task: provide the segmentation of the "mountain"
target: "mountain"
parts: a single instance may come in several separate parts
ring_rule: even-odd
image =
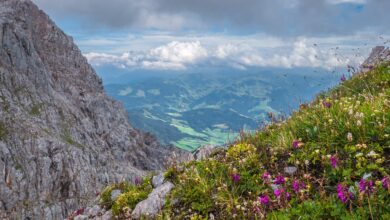
[[[253,131],[260,127],[264,122],[269,120],[267,113],[271,112],[276,115],[287,115],[300,104],[311,100],[316,93],[325,90],[339,82],[341,75],[339,71],[335,72],[305,68],[297,68],[295,69],[251,70],[243,71],[229,70],[225,72],[209,73],[184,73],[173,76],[162,73],[158,76],[153,75],[147,78],[134,78],[138,75],[134,72],[128,74],[128,78],[123,72],[118,80],[106,84],[108,94],[118,100],[122,101],[129,114],[129,119],[135,127],[153,133],[165,144],[173,144],[185,150],[192,151],[203,145],[209,144],[216,145],[226,145],[229,141],[233,141],[241,130]]]
[[[384,219],[390,219],[390,65],[390,49],[383,47],[375,47],[370,57],[349,79],[342,79],[339,85],[319,94],[310,102],[291,113],[287,119],[278,118],[253,133],[243,133],[240,138],[226,148],[220,148],[208,153],[208,157],[187,163],[171,166],[163,175],[145,178],[139,184],[123,183],[106,187],[99,199],[103,212],[112,214],[118,218],[141,219]],[[119,189],[121,194],[114,198],[110,195]],[[73,216],[85,216],[82,212]]]
[[[104,92],[102,82],[70,37],[58,28],[43,11],[39,10],[30,0],[0,0],[0,218],[23,219],[60,219],[67,216],[70,210],[88,203],[103,186],[111,182],[126,180],[134,180],[152,170],[162,170],[165,159],[175,152],[177,156],[182,156],[182,152],[172,147],[163,147],[150,133],[144,133],[134,128],[129,124],[127,114],[122,105],[107,96]]]

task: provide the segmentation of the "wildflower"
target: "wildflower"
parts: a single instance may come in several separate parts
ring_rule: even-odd
[[[331,102],[327,101],[325,101],[322,103],[325,108],[330,108],[332,106]]]
[[[295,192],[298,192],[300,188],[299,183],[299,181],[295,180],[294,180],[292,184],[292,187]]]
[[[353,138],[352,133],[348,132],[347,136],[347,140],[350,142],[354,141],[353,140]]]
[[[265,181],[271,178],[271,176],[269,172],[267,171],[265,171],[262,175],[262,177],[261,178]]]
[[[274,195],[279,198],[280,197],[282,192],[283,192],[283,189],[275,189],[274,191]]]
[[[338,184],[337,185],[337,195],[340,200],[344,203],[348,202],[347,201],[347,198],[345,194],[345,187],[340,183]]]
[[[240,175],[235,173],[231,175],[232,181],[236,183],[240,181]]]
[[[275,184],[280,185],[285,183],[285,177],[281,175],[280,175],[276,177],[274,181]]]
[[[342,75],[340,79],[342,82],[346,81],[346,79],[345,75]]]
[[[385,177],[381,180],[382,184],[382,185],[384,189],[388,189],[389,183],[389,178],[387,177]]]
[[[263,195],[258,198],[259,202],[263,205],[268,205],[269,203],[269,199],[268,195]]]
[[[359,183],[359,190],[360,192],[367,191],[368,191],[368,192],[373,190],[374,182],[372,180],[368,181],[363,178],[362,178]]]
[[[360,192],[364,191],[366,187],[366,183],[364,179],[361,179],[359,183],[359,190]]]
[[[292,144],[294,148],[298,148],[302,146],[304,144],[300,142],[302,141],[297,140],[294,140]]]
[[[135,185],[138,185],[136,186],[141,185],[142,181],[143,180],[139,177],[136,177],[134,181]]]
[[[352,200],[355,198],[354,193],[350,191],[348,191],[349,199]]]
[[[333,154],[330,158],[331,166],[334,168],[338,167],[337,166],[337,160],[336,156],[333,156]]]
[[[367,156],[372,157],[374,158],[378,156],[378,154],[374,151],[373,150],[371,151],[367,154]]]
[[[289,193],[287,191],[285,195],[287,200],[289,200],[291,197]]]
[[[357,122],[357,126],[361,126],[362,124],[362,123],[359,119]]]

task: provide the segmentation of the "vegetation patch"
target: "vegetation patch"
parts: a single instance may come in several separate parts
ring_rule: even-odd
[[[101,195],[100,200],[100,205],[108,209],[111,208],[114,215],[120,218],[124,218],[130,214],[135,207],[137,203],[147,198],[148,194],[152,191],[151,179],[152,178],[148,177],[144,179],[136,179],[134,184],[126,183],[125,182],[108,186],[104,190]],[[113,190],[120,190],[121,194],[113,200],[111,198],[111,194]]]
[[[4,141],[6,138],[8,134],[8,130],[7,127],[5,123],[0,121],[0,140]]]
[[[276,118],[257,132],[243,133],[228,149],[220,150],[205,160],[173,165],[164,175],[176,186],[169,195],[165,206],[158,218],[165,219],[207,219],[211,218],[220,219],[390,219],[390,146],[390,65],[382,65],[366,73],[357,74],[347,80],[343,77],[339,85],[333,89],[318,96],[312,103],[304,104],[286,120]]]

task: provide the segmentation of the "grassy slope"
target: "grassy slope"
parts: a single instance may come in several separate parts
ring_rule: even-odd
[[[182,165],[172,166],[165,175],[176,185],[160,217],[164,219],[169,216],[174,219],[207,219],[211,213],[218,219],[248,218],[253,219],[267,218],[272,219],[294,219],[300,217],[304,219],[369,219],[390,219],[390,189],[383,179],[389,177],[390,167],[389,155],[390,151],[390,66],[384,65],[366,73],[356,75],[325,94],[321,94],[310,104],[304,105],[287,120],[273,123],[254,134],[242,135],[241,139],[226,150],[220,150],[207,160],[195,161]],[[283,169],[288,166],[295,166],[298,170],[292,175],[287,175]]]

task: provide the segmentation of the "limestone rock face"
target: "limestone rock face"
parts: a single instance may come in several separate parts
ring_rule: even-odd
[[[367,59],[363,62],[362,67],[363,71],[367,71],[368,70],[374,66],[379,63],[386,62],[390,61],[390,50],[388,47],[382,46],[377,46],[373,48],[371,53]]]
[[[5,216],[12,219],[23,219],[27,217],[34,219],[61,219],[77,208],[87,205],[106,184],[123,180],[131,181],[135,178],[144,175],[147,170],[162,170],[165,158],[175,151],[177,156],[182,153],[171,147],[162,147],[152,135],[138,131],[129,124],[126,113],[121,104],[107,97],[103,89],[102,82],[69,36],[63,33],[49,18],[44,12],[40,10],[29,0],[0,0],[0,218]]]

